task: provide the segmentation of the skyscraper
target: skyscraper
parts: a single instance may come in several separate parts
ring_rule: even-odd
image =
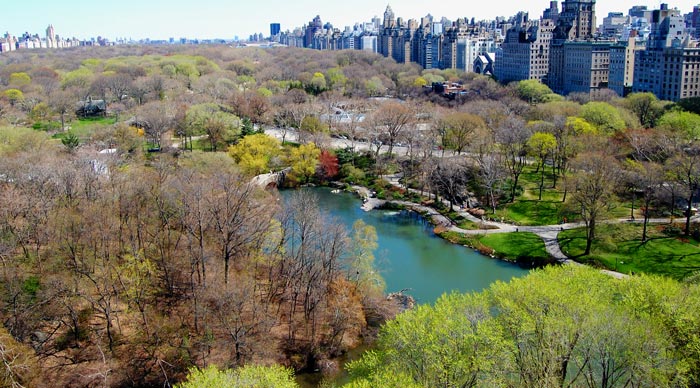
[[[270,36],[273,37],[279,35],[281,30],[281,25],[278,23],[271,23],[270,26]]]

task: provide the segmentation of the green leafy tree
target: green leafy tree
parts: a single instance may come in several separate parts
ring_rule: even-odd
[[[79,138],[74,134],[72,132],[68,132],[61,140],[62,143],[66,148],[69,152],[72,152],[79,146],[80,142]]]
[[[678,133],[684,138],[688,140],[695,140],[700,139],[700,115],[691,112],[675,111],[671,111],[660,117],[657,122],[657,128],[664,129],[674,133]]]
[[[11,87],[20,88],[27,86],[32,82],[31,78],[27,73],[23,72],[18,72],[20,73],[12,73],[9,78],[9,83]]]
[[[21,90],[15,89],[8,89],[3,92],[3,93],[10,103],[13,106],[17,104],[22,102],[24,99],[24,94]]]
[[[542,194],[544,186],[545,170],[545,163],[547,158],[551,157],[557,146],[557,141],[553,134],[541,132],[535,132],[530,138],[527,143],[528,149],[531,155],[535,157],[538,163],[538,169],[540,172],[539,195],[539,200],[542,200]]]
[[[188,109],[185,115],[184,130],[181,135],[189,139],[190,145],[192,141],[192,136],[205,136],[209,143],[211,151],[216,151],[227,143],[231,142],[238,136],[241,125],[241,121],[236,115],[229,113],[221,106],[211,103],[193,105]]]
[[[677,344],[673,338],[687,335],[697,328],[698,317],[685,314],[698,305],[697,300],[686,306],[682,304],[697,294],[697,287],[684,287],[669,279],[637,278],[623,282],[592,268],[577,266],[565,266],[535,271],[525,278],[513,279],[509,283],[497,282],[484,292],[465,295],[454,294],[441,297],[433,306],[423,305],[401,315],[386,324],[380,331],[376,350],[366,353],[361,360],[350,363],[349,368],[353,380],[347,387],[392,386],[391,379],[411,387],[594,387],[650,386],[669,387],[683,384],[685,378],[691,377],[696,372],[688,370],[691,360],[674,354]],[[687,343],[697,344],[696,340],[686,338]]]
[[[341,68],[337,67],[333,67],[335,68],[328,69],[325,76],[327,83],[329,89],[342,91],[345,87],[345,86],[348,81],[347,77],[344,74]]]
[[[307,86],[307,91],[312,94],[317,95],[321,93],[327,89],[327,83],[326,78],[324,74],[320,72],[316,72],[313,76],[309,82]]]
[[[314,175],[319,162],[319,158],[321,151],[313,142],[308,144],[303,144],[298,147],[291,148],[287,157],[287,162],[291,169],[291,174],[298,179],[306,183],[308,183],[313,175]]]
[[[612,135],[625,129],[626,125],[623,117],[617,108],[605,102],[598,102],[594,101],[584,105],[581,111],[580,117],[597,127],[601,133],[608,135]]]
[[[187,377],[187,381],[175,385],[176,388],[297,388],[298,386],[293,378],[293,372],[289,369],[279,366],[266,367],[260,366],[246,366],[233,370],[220,371],[214,366],[211,365],[204,369],[200,369],[194,368],[190,370]]]
[[[229,147],[228,153],[238,164],[245,173],[252,175],[258,175],[269,171],[275,158],[280,155],[281,150],[279,141],[273,138],[263,134],[254,134],[243,138],[236,144]]]
[[[651,128],[655,126],[657,120],[662,114],[664,106],[653,93],[647,92],[643,93],[632,93],[625,98],[625,104],[628,108],[631,111],[636,115],[639,120],[640,124],[646,128]]]
[[[374,252],[378,246],[376,229],[372,226],[367,224],[361,220],[357,220],[353,225],[349,264],[349,279],[354,280],[361,292],[367,296],[379,296],[384,292],[385,283],[376,266]]]
[[[518,83],[517,87],[517,91],[520,97],[524,100],[534,104],[547,101],[547,97],[554,93],[548,86],[547,86],[537,80],[523,80]]]

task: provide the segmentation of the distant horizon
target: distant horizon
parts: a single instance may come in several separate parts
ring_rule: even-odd
[[[173,37],[177,42],[182,38],[203,40],[218,39],[232,40],[235,36],[243,40],[254,34],[262,33],[265,37],[269,36],[270,23],[280,23],[282,32],[304,26],[318,14],[324,23],[328,22],[340,30],[358,23],[370,22],[374,15],[382,19],[387,4],[379,5],[371,0],[357,0],[352,4],[333,2],[320,3],[309,0],[298,0],[294,5],[276,0],[265,0],[235,4],[222,0],[202,0],[195,3],[182,0],[172,0],[165,5],[135,0],[122,0],[117,6],[105,7],[104,13],[99,13],[93,3],[85,0],[71,1],[70,7],[60,2],[45,0],[26,0],[22,2],[12,2],[3,6],[3,22],[1,33],[8,32],[15,36],[20,36],[26,32],[44,37],[49,24],[53,25],[58,36],[66,38],[90,39],[100,37],[113,41],[121,39],[134,40],[168,40]],[[510,17],[521,11],[528,12],[531,19],[538,19],[549,5],[549,0],[528,1],[526,9],[516,0],[501,1],[489,7],[474,7],[462,2],[449,1],[431,4],[416,0],[404,0],[400,2],[389,2],[396,17],[418,20],[429,13],[438,20],[444,17],[453,20],[465,17],[479,20],[492,20],[498,17]],[[643,5],[651,9],[658,9],[663,1],[597,0],[596,5],[596,24],[600,25],[609,12],[622,12],[626,14],[633,5]],[[684,14],[690,13],[698,0],[666,1],[670,8],[677,8]]]

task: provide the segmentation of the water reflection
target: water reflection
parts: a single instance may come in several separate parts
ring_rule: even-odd
[[[449,243],[434,235],[431,225],[420,216],[412,212],[404,211],[379,211],[365,212],[360,208],[361,202],[355,195],[343,192],[336,194],[325,188],[308,188],[318,196],[320,207],[326,212],[342,221],[350,231],[353,224],[358,218],[377,229],[379,249],[374,253],[387,284],[387,293],[405,289],[421,303],[432,303],[443,293],[455,290],[460,292],[479,291],[488,287],[492,282],[525,275],[527,271],[515,265],[483,256],[471,249]],[[285,198],[291,195],[291,191],[283,191],[281,195]]]

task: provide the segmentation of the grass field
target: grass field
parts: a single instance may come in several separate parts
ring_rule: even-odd
[[[78,137],[81,141],[85,141],[91,137],[97,130],[111,126],[115,123],[115,119],[112,117],[97,117],[93,118],[75,119],[66,123],[67,132],[60,132],[60,123],[58,128],[59,132],[52,136],[53,138],[62,139],[68,131]]]
[[[536,173],[534,166],[527,166],[520,178],[519,184],[521,193],[516,198],[514,203],[504,204],[498,208],[496,214],[490,216],[491,219],[527,226],[550,225],[558,224],[565,220],[568,222],[579,221],[580,217],[563,203],[564,194],[561,177],[558,181],[556,188],[552,188],[552,174],[548,167],[545,173],[545,182],[541,201],[539,196],[540,173]],[[631,202],[622,202],[616,204],[605,218],[615,219],[626,218],[630,215]],[[642,217],[638,209],[639,201],[637,201],[635,208],[635,217]],[[569,195],[567,202],[571,199]]]
[[[700,270],[700,242],[694,239],[690,239],[664,232],[668,225],[649,225],[649,238],[646,243],[641,243],[642,226],[637,224],[618,224],[610,225],[599,225],[596,232],[598,239],[594,242],[591,255],[585,257],[581,256],[585,249],[585,229],[576,229],[562,232],[559,237],[560,244],[564,253],[580,262],[600,266],[623,273],[644,273],[664,275],[678,279],[682,279]]]
[[[452,232],[442,232],[440,236],[454,243],[470,246],[485,254],[535,267],[543,265],[550,261],[550,257],[545,248],[544,242],[537,235],[530,233],[502,233],[486,235],[468,235]]]

